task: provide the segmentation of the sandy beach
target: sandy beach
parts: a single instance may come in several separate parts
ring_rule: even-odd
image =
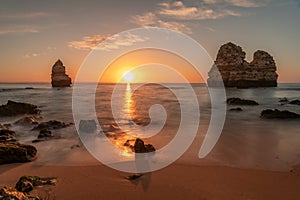
[[[300,198],[300,172],[299,168],[288,172],[281,172],[246,169],[242,169],[218,166],[200,166],[184,165],[175,163],[168,167],[150,174],[146,174],[139,178],[131,181],[126,179],[130,174],[124,173],[114,170],[102,165],[92,166],[34,166],[34,163],[4,165],[0,166],[0,186],[7,185],[13,186],[21,175],[37,175],[43,177],[57,177],[57,184],[54,186],[44,186],[35,190],[32,194],[39,193],[42,198],[71,200],[74,199],[165,199],[243,199],[247,200],[272,199],[287,199],[294,200]]]

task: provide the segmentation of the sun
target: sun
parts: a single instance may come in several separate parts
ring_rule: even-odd
[[[125,82],[130,83],[134,78],[134,74],[130,71],[126,71],[125,74],[124,72],[122,77]]]

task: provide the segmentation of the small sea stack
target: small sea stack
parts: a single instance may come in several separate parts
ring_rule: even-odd
[[[52,73],[51,77],[52,81],[51,80],[52,87],[70,87],[72,83],[71,78],[67,75],[65,71],[65,67],[60,59],[58,59],[55,63],[52,68]]]

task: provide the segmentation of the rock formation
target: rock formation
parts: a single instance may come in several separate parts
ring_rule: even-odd
[[[63,66],[63,64],[61,60],[57,60],[55,64],[53,65],[52,70],[52,74],[51,76],[52,80],[51,85],[52,83],[52,87],[70,87],[72,83],[71,80],[71,79],[67,74],[66,76],[65,70],[65,66]]]
[[[222,78],[225,87],[250,88],[249,87],[277,87],[277,80],[278,76],[276,72],[276,65],[274,60],[272,56],[268,53],[264,51],[260,50],[256,51],[253,56],[253,60],[249,63],[245,60],[246,54],[241,47],[230,42],[223,45],[219,49],[215,63],[209,72],[208,84],[214,85]],[[220,73],[217,72],[217,68],[218,69]]]
[[[0,106],[0,116],[2,117],[9,116],[13,116],[25,114],[38,114],[41,112],[36,105],[31,104],[27,103],[16,102],[9,100],[8,100],[7,104],[3,105]]]

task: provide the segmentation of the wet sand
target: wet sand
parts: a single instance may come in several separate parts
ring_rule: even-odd
[[[84,166],[36,166],[34,162],[23,164],[12,164],[0,166],[0,186],[7,185],[14,186],[21,175],[37,175],[43,177],[57,177],[57,184],[54,186],[44,186],[33,193],[39,192],[40,196],[45,198],[58,200],[62,199],[66,200],[85,199],[126,199],[130,200],[139,199],[223,199],[281,199],[290,200],[300,199],[300,167],[291,171],[282,172],[246,169],[218,166],[198,166],[186,165],[175,163],[168,167],[150,174],[146,174],[138,179],[131,181],[125,178],[131,174],[124,173],[114,170],[102,165]]]

